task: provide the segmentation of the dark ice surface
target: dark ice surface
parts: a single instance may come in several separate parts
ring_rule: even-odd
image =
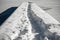
[[[6,10],[0,14],[0,24],[1,26],[3,22],[15,11],[17,7],[12,7]]]

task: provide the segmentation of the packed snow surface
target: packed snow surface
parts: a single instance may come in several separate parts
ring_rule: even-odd
[[[59,27],[60,23],[47,13],[44,11],[34,3],[31,2],[27,3],[29,2],[25,2],[23,3],[22,3],[20,7],[18,7],[15,11],[3,24],[0,28],[0,40],[60,40],[60,30],[59,32],[60,29],[60,25]]]

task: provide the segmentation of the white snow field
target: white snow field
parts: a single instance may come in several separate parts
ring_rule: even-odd
[[[60,40],[60,36],[59,38],[60,34],[60,30],[59,32],[60,28],[60,25],[59,27],[60,23],[47,13],[39,7],[38,8],[37,4],[30,2],[25,2],[20,5],[22,6],[19,6],[11,16],[1,25],[0,30],[0,40],[56,40]],[[55,33],[57,34],[54,34]],[[52,38],[51,39],[51,37],[52,37]],[[55,37],[56,37],[56,38],[55,39]],[[57,39],[57,38],[58,38],[59,39]]]

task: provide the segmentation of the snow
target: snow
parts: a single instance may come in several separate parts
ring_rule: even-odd
[[[37,4],[33,3],[31,4],[31,9],[38,17],[42,18],[43,21],[44,21],[45,24],[50,24],[51,25],[50,27],[50,29],[48,29],[50,32],[54,33],[55,32],[57,33],[57,35],[60,35],[60,26],[59,25],[60,25],[60,23],[50,15],[40,8],[40,7],[37,6]],[[52,24],[52,25],[51,24]],[[54,24],[54,25],[53,24]]]
[[[46,12],[41,9],[41,8],[36,5],[38,4],[33,3],[32,5],[31,3],[31,8],[38,17],[42,18],[45,23],[48,24],[60,24],[58,21],[51,16]]]
[[[60,35],[60,31],[59,30],[60,30],[60,28],[58,24],[60,24],[57,20],[52,17],[52,16],[47,13],[35,4],[35,3],[32,3],[30,2],[28,3],[28,2],[24,2],[24,3],[22,3],[22,5],[16,9],[16,11],[5,21],[2,26],[0,27],[0,35],[2,34],[2,36],[0,36],[0,39],[1,39],[5,37],[2,37],[3,35],[8,35],[11,40],[49,40],[48,37],[50,35],[48,32],[51,32],[53,34],[55,32],[57,33],[57,35]],[[49,28],[46,28],[47,27],[47,25],[50,25],[50,26],[48,26]],[[45,34],[47,34],[46,37]],[[43,36],[45,36],[44,39]],[[44,33],[46,33],[44,34]],[[48,36],[47,35],[48,35]]]
[[[28,3],[25,2],[25,3],[22,3],[22,5],[4,22],[3,25],[2,25],[0,30],[1,31],[0,34],[4,33],[7,34],[11,39],[14,39],[19,36],[18,35],[20,32],[16,27],[21,27],[17,25],[21,23],[18,22],[20,20],[20,22],[22,21],[20,19],[22,18],[23,14],[22,14],[23,12],[25,13],[27,13],[27,7],[28,7]],[[24,8],[26,10],[26,12],[23,11]],[[13,30],[15,33],[13,33]],[[7,33],[6,31],[8,31]],[[6,28],[8,28],[6,29]],[[24,19],[24,18],[23,18]],[[8,30],[7,30],[8,29]]]

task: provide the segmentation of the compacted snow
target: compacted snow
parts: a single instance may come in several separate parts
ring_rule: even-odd
[[[60,24],[60,23],[47,13],[44,11],[34,3],[31,2],[27,3],[29,2],[25,2],[23,3],[22,4],[22,5],[16,9],[16,11],[3,23],[0,28],[0,40],[60,40],[60,30],[59,32],[60,28],[59,26]]]

